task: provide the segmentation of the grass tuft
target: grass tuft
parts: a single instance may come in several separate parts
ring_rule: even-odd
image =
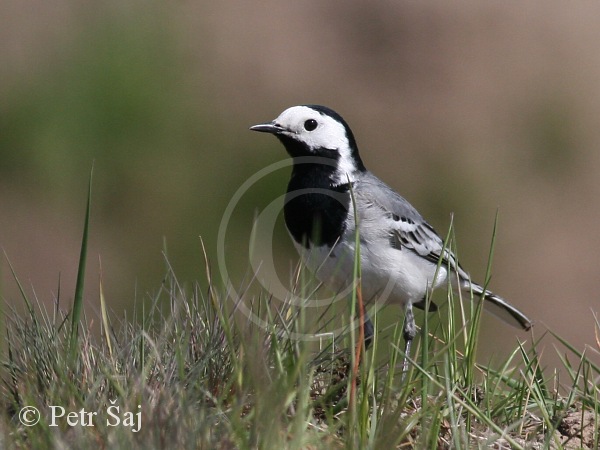
[[[161,448],[260,449],[503,448],[597,448],[599,440],[598,419],[600,412],[600,370],[588,356],[599,348],[580,351],[552,332],[526,343],[517,342],[506,360],[493,366],[476,362],[480,308],[478,299],[448,297],[447,318],[426,317],[406,377],[402,381],[402,321],[385,326],[380,310],[371,316],[378,330],[370,350],[356,354],[357,335],[350,329],[321,346],[297,338],[299,334],[314,333],[304,307],[274,300],[265,290],[252,295],[248,288],[240,298],[231,298],[231,290],[216,285],[203,243],[207,284],[181,285],[168,262],[165,276],[156,293],[145,297],[133,321],[109,311],[100,279],[100,335],[90,333],[92,318],[84,314],[82,289],[71,310],[63,311],[57,298],[50,312],[36,296],[30,297],[21,289],[26,315],[11,309],[6,314],[6,350],[2,358],[0,436],[2,448]],[[547,339],[556,339],[561,346],[563,366],[560,371],[544,373],[541,345]],[[292,278],[291,296],[309,299],[314,293],[301,266]],[[316,332],[325,337],[329,329],[341,328],[355,317],[343,310]],[[34,406],[40,411],[40,422],[34,426],[26,426],[18,419],[24,408]],[[117,407],[121,424],[115,426],[107,411]],[[92,413],[91,426],[82,426],[80,412]],[[82,248],[88,240],[89,194]],[[65,416],[53,419],[52,406],[65,408]],[[445,245],[456,251],[451,230]],[[67,412],[72,412],[79,423],[67,422]]]

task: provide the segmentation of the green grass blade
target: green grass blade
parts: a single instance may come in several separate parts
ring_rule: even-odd
[[[6,253],[4,251],[5,258],[9,266],[12,275],[18,287],[20,293],[22,297],[25,302],[27,309],[34,323],[37,327],[37,317],[33,308],[32,303],[28,297],[22,284],[19,279],[13,266]]]
[[[75,292],[72,311],[71,322],[70,344],[69,345],[71,361],[73,361],[77,355],[78,327],[81,314],[83,307],[83,296],[87,254],[87,249],[89,237],[89,223],[91,203],[92,184],[93,172],[93,164],[92,166],[89,181],[87,202],[84,225],[80,254]]]
[[[108,318],[108,313],[104,294],[102,278],[102,267],[100,262],[100,277],[99,290],[101,313],[104,334],[107,346],[111,360],[114,360],[114,356],[113,351],[112,344],[110,336],[110,326]]]

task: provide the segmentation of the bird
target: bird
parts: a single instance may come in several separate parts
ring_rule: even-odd
[[[398,304],[404,309],[403,338],[405,342],[403,372],[407,371],[411,344],[417,333],[412,307],[434,311],[438,308],[428,297],[428,292],[436,288],[450,285],[452,289],[470,293],[483,299],[485,308],[507,323],[523,330],[529,330],[534,324],[525,314],[502,298],[471,280],[469,275],[459,264],[457,258],[434,229],[407,200],[368,170],[362,161],[354,134],[346,121],[335,111],[325,106],[309,104],[288,107],[273,121],[250,126],[250,130],[274,135],[284,146],[293,163],[284,203],[284,220],[294,244],[305,264],[322,283],[339,292],[353,283],[354,265],[358,242],[360,259],[362,296],[367,302],[382,296],[386,302]],[[371,342],[375,331],[370,318],[365,314],[364,324],[366,348]]]

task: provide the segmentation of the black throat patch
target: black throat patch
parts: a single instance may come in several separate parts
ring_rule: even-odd
[[[336,171],[336,163],[328,164],[305,162],[299,164],[295,160],[285,199],[284,214],[286,225],[294,240],[305,247],[326,245],[332,247],[345,230],[350,200],[349,184],[334,185],[332,181]]]

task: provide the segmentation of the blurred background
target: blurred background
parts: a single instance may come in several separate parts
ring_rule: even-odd
[[[536,338],[548,327],[582,349],[595,343],[593,311],[599,312],[600,196],[600,35],[598,2],[458,2],[264,1],[176,2],[140,1],[4,0],[0,6],[0,245],[28,292],[49,306],[57,295],[60,276],[61,300],[66,307],[72,302],[90,169],[94,165],[92,215],[86,300],[88,315],[97,313],[100,263],[107,302],[117,313],[155,295],[166,272],[165,252],[181,284],[205,283],[201,236],[212,264],[217,260],[217,235],[225,209],[242,184],[261,169],[287,157],[276,139],[248,132],[249,125],[271,120],[290,105],[319,102],[340,112],[354,129],[366,166],[411,201],[443,236],[453,215],[461,261],[477,281],[484,278],[496,211],[500,212],[491,286],[537,321]],[[240,198],[227,228],[224,248],[233,285],[247,277],[249,237],[255,215],[285,192],[289,166],[265,176]],[[483,358],[530,337],[485,316]],[[280,220],[272,239],[283,274],[298,260]],[[2,255],[0,292],[7,305],[22,305],[6,259]]]

